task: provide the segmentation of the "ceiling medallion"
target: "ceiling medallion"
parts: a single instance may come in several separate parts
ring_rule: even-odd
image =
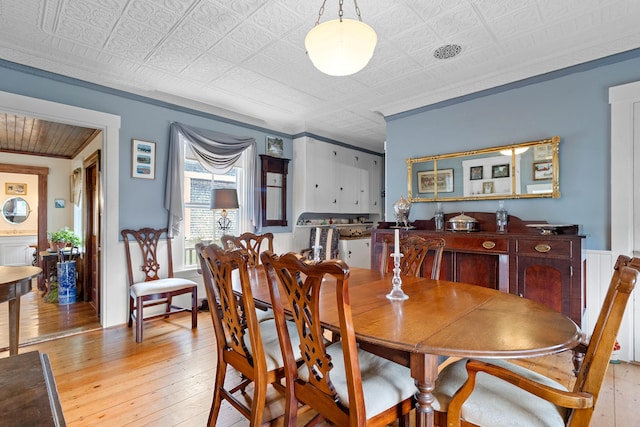
[[[339,0],[339,18],[319,24],[327,0],[324,0],[320,9],[318,17],[314,27],[307,34],[305,40],[306,51],[314,66],[323,73],[333,76],[346,76],[354,74],[363,69],[369,62],[372,57],[377,41],[377,35],[371,27],[362,21],[359,9],[356,0],[354,2],[358,20],[348,19],[343,19],[343,0]]]
[[[449,44],[440,47],[435,50],[433,54],[435,58],[440,59],[446,59],[451,58],[457,55],[461,52],[461,46],[456,44]]]

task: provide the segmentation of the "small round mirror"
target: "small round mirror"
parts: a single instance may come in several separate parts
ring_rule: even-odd
[[[2,215],[7,222],[14,224],[18,224],[22,223],[26,221],[31,211],[29,205],[26,200],[21,197],[13,197],[6,199],[2,206]]]

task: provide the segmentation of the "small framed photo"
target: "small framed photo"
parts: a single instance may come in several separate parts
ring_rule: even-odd
[[[534,157],[534,161],[548,160],[552,159],[553,151],[553,144],[543,144],[541,145],[536,145],[533,147]]]
[[[27,184],[25,183],[11,183],[7,182],[6,184],[5,182],[5,194],[10,195],[27,195]]]
[[[474,166],[470,167],[470,180],[479,180],[483,179],[483,166]]]
[[[283,139],[279,138],[271,137],[267,137],[266,139],[267,151],[266,149],[267,155],[275,157],[282,157],[284,150],[283,143]]]
[[[552,161],[547,161],[543,162],[537,162],[533,163],[533,180],[547,180],[552,179],[553,174],[552,165]]]
[[[483,194],[492,194],[494,191],[494,184],[492,181],[488,181],[483,183]]]
[[[58,209],[60,208],[64,208],[65,206],[65,200],[63,199],[54,199],[54,207]]]
[[[499,165],[493,165],[492,168],[492,173],[491,178],[502,178],[509,177],[510,175],[510,165],[508,164],[503,164]]]
[[[419,193],[434,193],[437,185],[437,192],[442,193],[453,192],[453,169],[437,170],[437,177],[434,176],[434,171],[417,172],[418,190]]]
[[[151,179],[155,179],[155,143],[136,139],[132,139],[132,177],[136,178]]]

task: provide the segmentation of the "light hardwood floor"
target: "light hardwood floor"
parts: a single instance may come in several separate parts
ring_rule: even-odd
[[[215,371],[215,343],[209,313],[199,313],[199,326],[197,330],[190,330],[190,319],[188,314],[150,323],[145,329],[144,343],[136,344],[133,331],[125,326],[85,332],[19,348],[21,353],[36,350],[49,354],[66,421],[69,426],[205,426],[212,398],[212,387]],[[601,427],[640,427],[635,414],[640,394],[640,366],[623,363],[609,366],[605,383],[591,425]],[[527,366],[567,384],[572,380],[570,354],[552,356],[522,361]],[[224,402],[218,425],[239,427],[248,425],[241,415]],[[0,351],[0,358],[8,357],[8,351]]]

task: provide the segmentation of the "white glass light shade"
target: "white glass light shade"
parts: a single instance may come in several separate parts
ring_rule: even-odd
[[[517,147],[519,148],[515,148],[515,155],[517,155],[521,154],[525,152],[530,148],[528,147]],[[512,149],[504,149],[506,150],[502,150],[499,152],[503,155],[510,156],[512,155]]]
[[[305,47],[312,62],[317,69],[326,74],[334,76],[345,76],[353,74],[363,69],[371,59],[377,42],[377,36],[374,30],[368,25],[360,21],[349,19],[336,19],[319,24],[310,30],[305,39]]]

